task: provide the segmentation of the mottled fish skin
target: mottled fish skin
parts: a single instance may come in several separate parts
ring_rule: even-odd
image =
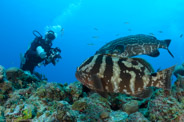
[[[160,48],[167,49],[171,55],[173,58],[173,56],[168,49],[168,47],[170,43],[171,40],[168,39],[168,40],[161,41],[156,38],[153,36],[141,34],[136,34],[138,35],[132,35],[124,37],[119,38],[110,42],[106,44],[95,53],[98,54],[115,54],[122,57],[130,57],[140,55],[148,55],[153,57],[157,57],[159,54],[159,53],[158,49]]]
[[[153,70],[150,64],[148,63],[144,60],[140,58],[121,58],[116,56],[108,55],[102,55],[99,54],[92,56],[86,60],[82,65],[77,68],[76,74],[76,78],[84,85],[93,90],[105,92],[118,93],[123,93],[131,95],[135,95],[141,93],[141,91],[148,87],[153,86],[161,88],[170,88],[170,80],[172,72],[174,68],[174,67],[169,68],[156,73],[152,74]]]

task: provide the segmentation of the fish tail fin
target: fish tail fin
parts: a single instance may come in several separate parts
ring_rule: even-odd
[[[171,40],[169,39],[164,40],[165,44],[166,42],[167,47],[169,47]]]
[[[172,66],[172,67],[165,69],[156,73],[156,75],[152,76],[152,81],[153,83],[154,81],[153,86],[165,89],[170,89],[171,87],[171,77],[174,70],[175,66]]]
[[[168,53],[172,56],[173,59],[174,57],[174,55],[169,51],[171,50],[167,49]]]
[[[166,49],[167,49],[169,54],[174,58],[174,56],[170,51],[168,48],[170,44],[171,40],[170,39],[167,39],[163,41],[166,43]]]

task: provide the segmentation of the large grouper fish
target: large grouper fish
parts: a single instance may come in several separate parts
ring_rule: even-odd
[[[162,41],[157,39],[156,37],[148,35],[140,34],[136,34],[138,35],[131,35],[124,37],[119,38],[109,42],[109,43],[106,44],[97,51],[96,54],[115,54],[122,57],[130,57],[140,55],[148,55],[154,57],[156,57],[160,55],[160,53],[158,49],[161,48],[168,50],[169,54],[173,57],[174,57],[171,52],[170,52],[168,48],[170,44],[171,40],[169,39],[164,40]]]
[[[153,68],[152,67],[148,62],[143,59],[139,58],[123,58],[118,56],[97,54],[97,55],[92,56],[82,63],[77,69],[76,74],[75,74],[77,79],[84,85],[88,87],[88,88],[98,92],[111,93],[124,93],[130,95],[135,96],[139,94],[147,88],[152,86],[165,89],[170,89],[171,85],[171,76],[175,66],[173,66],[167,69],[158,72],[154,72]]]

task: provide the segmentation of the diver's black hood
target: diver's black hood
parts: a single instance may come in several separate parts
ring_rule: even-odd
[[[54,31],[50,30],[49,30],[45,36],[45,38],[48,38],[50,40],[54,40],[56,38],[55,35]]]

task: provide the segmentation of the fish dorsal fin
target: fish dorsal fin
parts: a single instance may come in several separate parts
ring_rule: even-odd
[[[161,67],[160,66],[157,70],[157,72],[161,71]]]
[[[104,87],[102,83],[101,78],[98,78],[100,77],[96,74],[93,74],[91,77],[92,83],[93,81],[93,85],[95,89],[95,90],[100,91],[104,91]]]
[[[125,58],[120,56],[121,55],[115,54],[101,54],[104,55],[116,58]]]
[[[161,53],[157,50],[153,51],[152,53],[148,54],[149,56],[154,57],[158,57],[160,54]]]

